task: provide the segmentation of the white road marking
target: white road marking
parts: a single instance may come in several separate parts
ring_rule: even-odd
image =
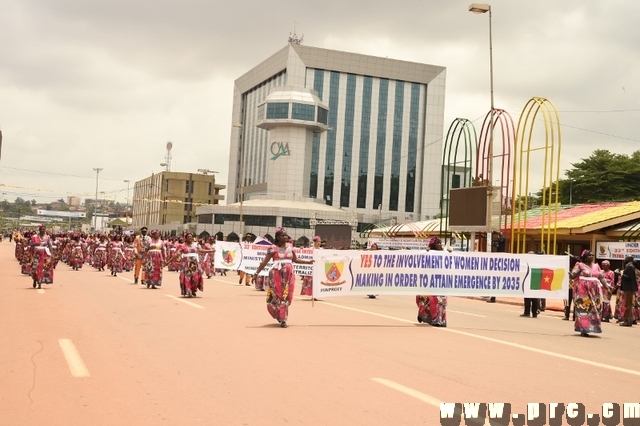
[[[134,280],[129,279],[121,276],[117,276],[117,278],[121,278],[119,279],[126,281],[130,283],[134,283]]]
[[[485,318],[488,316],[476,314],[459,311],[447,309],[447,312],[457,313],[459,314],[471,316]]]
[[[333,306],[336,307],[357,312],[363,313],[384,318],[390,319],[402,322],[411,324],[415,324],[417,322],[413,320],[408,320],[391,316],[386,315],[373,312],[355,308],[340,305],[327,302],[323,302],[323,305]]]
[[[458,334],[508,346],[566,360],[595,367],[636,376],[640,376],[640,371],[620,367],[579,358],[572,356],[519,344],[489,337],[484,336],[452,329],[448,327],[438,327],[436,330]],[[416,321],[410,321],[405,319],[354,308],[339,305],[325,302],[322,304],[368,314],[394,320],[401,322],[414,324]]]
[[[45,294],[45,290],[43,289],[37,289],[38,294]]]
[[[371,380],[395,390],[410,396],[435,407],[440,408],[440,404],[442,401],[423,393],[416,390],[386,379],[380,378],[371,378]]]
[[[71,372],[72,376],[77,377],[88,377],[90,376],[89,372],[81,358],[73,342],[69,339],[59,339],[59,343],[67,362]]]
[[[195,303],[189,301],[182,298],[167,294],[164,295],[166,296],[181,302],[193,307],[200,309],[205,309],[205,307]]]

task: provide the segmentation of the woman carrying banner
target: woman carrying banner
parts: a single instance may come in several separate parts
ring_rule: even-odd
[[[284,228],[277,228],[275,235],[275,244],[268,249],[265,257],[257,269],[253,279],[260,274],[269,261],[273,259],[274,263],[269,272],[269,277],[267,283],[267,308],[272,317],[278,321],[282,328],[287,328],[288,308],[292,301],[295,281],[295,275],[292,263],[305,264],[313,264],[314,260],[302,260],[297,258],[292,246],[288,243],[289,237]]]
[[[571,276],[574,280],[573,296],[574,300],[575,317],[574,330],[581,333],[581,336],[588,337],[590,333],[601,333],[601,320],[600,316],[602,308],[602,287],[608,288],[599,265],[595,262],[593,253],[589,250],[583,250],[579,260],[571,271]]]
[[[307,275],[302,278],[301,296],[313,296],[313,275]],[[321,249],[321,238],[316,235],[313,239],[313,250]]]
[[[446,316],[447,296],[418,295],[416,298],[416,303],[418,307],[418,312],[417,319],[419,323],[426,323],[438,327],[447,327]],[[429,241],[428,246],[428,250],[443,251],[442,243],[440,239],[434,236]]]

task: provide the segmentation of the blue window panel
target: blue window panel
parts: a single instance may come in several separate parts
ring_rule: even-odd
[[[324,183],[324,200],[326,204],[333,205],[333,194],[335,174],[336,137],[336,129],[338,113],[340,74],[339,72],[332,71],[330,77],[329,100],[329,114],[328,121],[329,129],[327,133],[327,137],[325,161],[326,167]]]
[[[267,108],[266,119],[289,119],[289,103],[267,103]]]
[[[292,119],[302,120],[307,121],[315,121],[315,106],[306,104],[292,103]]]
[[[356,75],[348,74],[347,78],[346,97],[344,119],[344,137],[343,144],[342,175],[342,181],[340,199],[340,207],[349,207],[350,203],[351,181],[351,171],[353,148],[354,127],[355,115]]]
[[[389,200],[389,210],[394,211],[398,211],[400,184],[401,153],[402,147],[402,131],[404,104],[404,89],[405,83],[402,81],[396,81],[394,106],[393,129],[392,154],[391,159],[391,174]]]
[[[310,178],[309,196],[313,198],[317,198],[318,192],[318,179],[320,155],[320,133],[314,133],[312,143],[312,156]],[[314,85],[313,89],[317,92],[321,100],[322,98],[324,79],[324,70],[316,69],[314,73]],[[320,110],[318,114],[320,117]]]
[[[386,137],[386,125],[388,109],[387,103],[388,101],[388,93],[389,79],[380,79],[378,103],[377,137],[376,146],[374,180],[374,201],[373,208],[377,209],[382,203],[384,176],[385,153]]]
[[[416,83],[412,83],[411,90],[411,94],[409,118],[409,127],[408,148],[405,205],[405,212],[415,212],[415,207],[416,174],[417,156],[417,147],[419,116],[420,94],[420,84]]]
[[[367,192],[367,185],[368,165],[370,142],[371,108],[373,78],[365,76],[363,80],[362,106],[361,125],[359,159],[358,185],[357,196],[357,208],[366,208]]]

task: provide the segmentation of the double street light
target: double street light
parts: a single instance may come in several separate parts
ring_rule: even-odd
[[[493,198],[493,184],[492,180],[493,170],[493,153],[494,131],[494,96],[492,38],[492,13],[490,4],[478,3],[472,3],[469,7],[469,11],[478,14],[489,13],[489,48],[490,70],[490,128],[487,173],[487,182],[488,187],[487,194],[487,219],[486,236],[487,250],[489,253],[492,249],[492,220],[493,214],[492,210]]]

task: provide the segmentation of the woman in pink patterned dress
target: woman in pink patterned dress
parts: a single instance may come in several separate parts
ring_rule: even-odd
[[[120,234],[116,233],[112,238],[112,241],[110,245],[111,261],[110,267],[112,276],[117,276],[117,272],[118,273],[123,271],[124,261],[124,255],[122,239]]]
[[[611,306],[612,289],[615,283],[615,275],[614,271],[610,269],[610,263],[607,259],[602,262],[603,279],[608,283],[608,288],[603,288],[603,307],[601,315],[601,321],[606,322],[610,322],[613,316]]]
[[[575,279],[574,284],[573,294],[575,310],[575,319],[574,330],[581,333],[581,336],[588,337],[590,333],[601,333],[602,288],[608,288],[604,280],[602,271],[597,263],[593,254],[590,250],[583,250],[580,261],[576,263],[571,272],[571,277]]]
[[[149,288],[154,289],[162,285],[163,269],[166,256],[163,243],[158,230],[155,229],[151,231],[149,239],[144,242],[146,255],[144,262],[145,273],[146,273],[144,284]]]
[[[124,257],[123,270],[127,272],[133,270],[135,257],[135,249],[133,243],[133,239],[130,235],[126,235],[124,239],[124,247],[123,251],[124,253]]]
[[[268,249],[265,257],[256,271],[254,278],[261,272],[270,260],[274,260],[273,265],[269,271],[269,277],[267,283],[267,308],[272,317],[278,321],[283,328],[287,328],[288,308],[292,301],[295,282],[295,275],[292,263],[307,264],[312,264],[314,260],[302,260],[298,259],[293,250],[292,246],[288,243],[289,237],[284,228],[277,228],[275,235],[275,244]]]
[[[33,288],[41,289],[41,284],[52,284],[54,276],[51,247],[52,243],[50,236],[46,234],[46,230],[44,225],[40,225],[38,234],[32,235],[29,242],[32,250],[32,256],[31,275],[33,279]]]
[[[416,302],[418,309],[417,319],[419,323],[424,323],[439,327],[447,327],[446,314],[446,309],[448,301],[446,296],[422,295],[416,295]],[[443,251],[443,249],[441,240],[437,237],[433,236],[429,241],[428,246],[429,250]]]
[[[107,263],[107,249],[108,243],[107,243],[105,235],[100,235],[96,246],[93,251],[93,266],[99,271],[103,271]]]
[[[201,248],[193,239],[192,233],[186,233],[184,239],[184,243],[178,246],[174,258],[181,258],[181,263],[179,279],[182,296],[191,297],[196,297],[197,291],[203,291],[203,272],[199,258],[199,254],[203,252],[208,254],[214,250]],[[170,261],[174,261],[173,257]]]
[[[302,281],[301,296],[313,296],[313,278],[312,274],[307,276],[303,276]],[[316,235],[313,239],[313,249],[321,249],[321,238]]]
[[[78,234],[74,234],[72,238],[71,245],[71,249],[69,257],[69,262],[73,270],[77,271],[81,269],[83,265],[85,260],[82,243]]]

